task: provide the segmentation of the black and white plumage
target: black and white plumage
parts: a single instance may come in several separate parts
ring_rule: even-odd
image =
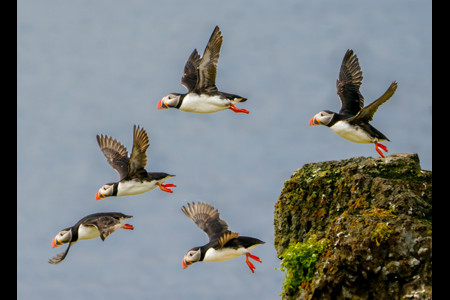
[[[393,81],[387,91],[378,99],[373,102],[364,108],[364,98],[360,92],[360,88],[363,78],[361,68],[357,57],[352,50],[347,50],[342,62],[338,80],[336,85],[337,89],[337,93],[341,102],[341,110],[337,113],[327,110],[322,111],[315,115],[310,121],[309,126],[323,125],[327,126],[340,136],[355,143],[374,143],[377,151],[383,158],[384,156],[379,147],[387,152],[387,148],[378,142],[386,141],[390,141],[385,135],[369,124],[380,105],[390,99],[397,89],[397,82]]]
[[[97,136],[98,145],[105,156],[108,162],[119,174],[120,178],[119,182],[105,184],[96,194],[96,200],[100,200],[110,196],[125,196],[141,194],[149,191],[153,189],[157,186],[163,191],[171,193],[174,192],[168,187],[177,187],[173,184],[163,184],[167,178],[175,176],[162,172],[148,172],[144,169],[147,164],[147,158],[146,151],[149,146],[149,140],[146,131],[134,125],[133,146],[132,152],[129,158],[127,150],[119,141],[105,135]]]
[[[209,243],[203,246],[193,248],[189,250],[183,259],[182,264],[183,270],[195,262],[203,261],[206,262],[218,262],[232,259],[242,255],[246,255],[246,262],[250,269],[254,273],[255,266],[248,260],[251,258],[261,263],[261,260],[256,256],[250,254],[250,251],[260,244],[266,243],[254,237],[239,236],[238,233],[229,231],[227,222],[220,219],[218,210],[209,204],[201,202],[189,204],[188,202],[188,207],[182,206],[182,212],[209,236]]]
[[[55,248],[68,243],[69,245],[65,252],[61,253],[49,260],[49,264],[57,264],[64,260],[69,251],[70,247],[79,240],[84,240],[96,238],[100,236],[103,241],[112,233],[121,228],[131,230],[135,229],[132,225],[123,223],[124,219],[132,218],[132,216],[116,212],[103,212],[101,213],[95,213],[87,216],[78,221],[74,226],[66,228],[60,231],[52,241],[52,247]]]
[[[222,92],[219,91],[215,84],[219,54],[223,39],[220,29],[216,26],[206,47],[202,58],[201,59],[196,49],[192,53],[186,63],[181,81],[182,85],[186,87],[188,91],[186,94],[172,93],[162,98],[158,103],[157,108],[162,109],[175,108],[187,112],[207,114],[229,109],[237,113],[250,113],[244,109],[237,109],[234,105],[239,102],[245,102],[247,99],[238,95]]]

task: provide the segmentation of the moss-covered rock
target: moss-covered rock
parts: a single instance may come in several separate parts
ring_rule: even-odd
[[[274,245],[280,258],[291,243],[305,243],[312,235],[318,240],[325,238],[331,242],[331,246],[322,254],[317,262],[313,280],[287,292],[281,291],[284,299],[431,299],[432,227],[432,172],[421,170],[417,154],[395,154],[380,158],[370,158],[358,157],[340,161],[332,161],[307,164],[295,172],[285,183],[276,205],[274,218],[275,238]]]

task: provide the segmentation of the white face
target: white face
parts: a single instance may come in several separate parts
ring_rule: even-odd
[[[63,245],[71,241],[71,234],[70,230],[62,230],[57,234],[53,240],[52,245],[53,248],[55,248]]]
[[[165,105],[169,108],[172,107],[176,107],[178,103],[179,99],[179,95],[174,94],[170,94],[165,97],[164,97],[162,101],[163,101],[164,105]]]
[[[189,250],[185,256],[182,263],[183,269],[187,268],[189,266],[194,263],[199,261],[201,257],[200,249],[192,248],[194,249]]]
[[[96,200],[100,200],[110,196],[113,194],[113,184],[105,184],[102,188],[98,190],[96,197]]]
[[[331,113],[326,111],[322,111],[317,114],[311,119],[310,125],[316,126],[317,125],[328,125],[333,117],[334,113]]]

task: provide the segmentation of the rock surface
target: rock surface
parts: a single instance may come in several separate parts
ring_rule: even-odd
[[[327,251],[322,254],[316,264],[316,269],[312,282],[303,285],[295,293],[282,291],[283,299],[432,299],[432,172],[421,170],[418,154],[394,154],[383,158],[357,157],[340,161],[332,161],[307,164],[297,171],[286,181],[275,207],[274,221],[275,237],[274,244],[279,258],[290,243],[304,242],[312,235],[316,234],[317,240],[327,238],[331,243]]]

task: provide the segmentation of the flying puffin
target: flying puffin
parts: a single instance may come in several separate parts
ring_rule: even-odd
[[[102,213],[95,213],[87,216],[78,221],[74,226],[61,230],[52,241],[52,247],[55,248],[68,243],[69,245],[65,252],[63,252],[54,257],[49,260],[49,264],[58,264],[65,258],[68,253],[71,246],[79,240],[84,240],[96,238],[100,236],[103,241],[112,233],[121,228],[126,229],[133,230],[134,226],[122,222],[126,219],[133,217],[131,216],[116,212],[104,212]]]
[[[250,251],[260,244],[266,243],[256,238],[241,236],[238,233],[229,231],[227,222],[220,219],[218,209],[214,210],[214,207],[206,203],[200,202],[197,204],[193,202],[192,205],[188,202],[188,207],[182,206],[182,212],[209,236],[209,243],[203,246],[191,248],[183,258],[182,265],[183,270],[192,264],[200,261],[209,262],[218,262],[232,259],[242,255],[246,255],[246,262],[253,274],[255,267],[248,259],[251,258],[259,262],[263,262],[256,256],[250,254]]]
[[[369,124],[378,108],[381,105],[391,98],[397,88],[397,82],[393,81],[391,85],[383,95],[368,106],[364,107],[364,99],[359,90],[363,79],[361,68],[356,54],[353,54],[353,50],[347,50],[342,62],[338,80],[336,84],[337,88],[337,93],[341,102],[341,110],[337,113],[327,110],[322,111],[315,115],[310,121],[309,126],[323,125],[327,126],[340,136],[355,143],[365,143],[367,144],[374,143],[377,152],[383,157],[385,157],[379,148],[387,152],[387,147],[378,142],[390,141],[385,135]]]
[[[236,108],[235,104],[239,102],[245,102],[247,99],[238,95],[220,92],[215,84],[219,54],[223,39],[220,29],[216,26],[205,49],[203,56],[201,59],[196,49],[191,54],[184,68],[184,72],[180,83],[187,88],[188,93],[184,94],[176,93],[172,93],[162,98],[158,103],[157,108],[162,110],[170,108],[175,108],[187,112],[207,114],[229,109],[237,113],[249,113],[248,110]]]
[[[174,192],[168,187],[177,187],[173,184],[163,184],[167,178],[176,176],[161,172],[148,172],[144,169],[147,163],[147,158],[146,151],[149,146],[149,141],[148,136],[144,128],[141,129],[134,124],[133,149],[129,159],[127,149],[118,141],[106,135],[97,136],[98,145],[105,156],[108,162],[120,175],[120,181],[118,182],[105,184],[96,194],[96,200],[100,200],[110,196],[125,196],[141,194],[152,190],[157,186],[163,191],[171,193]]]

